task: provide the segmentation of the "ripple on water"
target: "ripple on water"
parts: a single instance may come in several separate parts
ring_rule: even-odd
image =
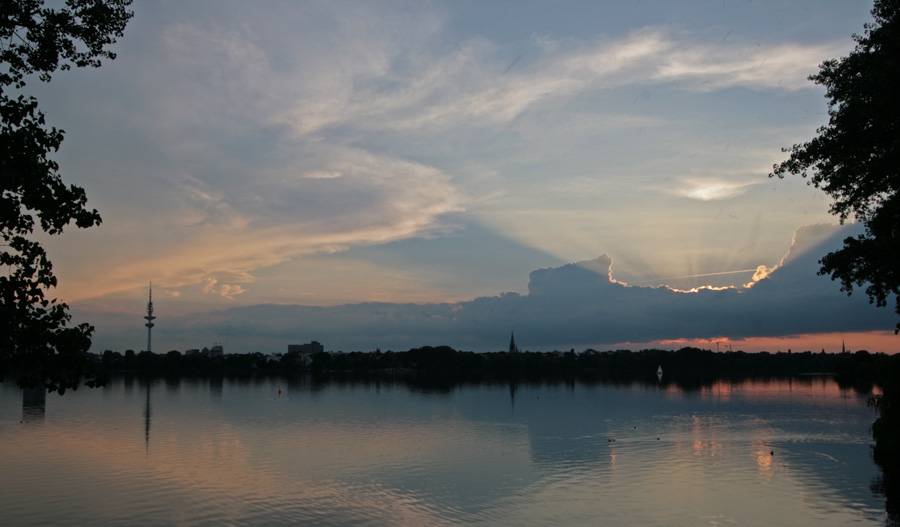
[[[300,387],[292,387],[289,400],[271,400],[272,385],[225,383],[224,389],[210,393],[205,384],[153,387],[148,415],[145,392],[134,389],[130,398],[114,391],[99,403],[92,391],[64,401],[65,406],[49,407],[42,423],[17,423],[22,411],[3,408],[2,415],[16,414],[16,423],[3,422],[0,462],[3,519],[15,525],[454,525],[875,525],[884,515],[867,487],[876,471],[868,457],[867,426],[864,406],[857,417],[838,418],[822,399],[792,418],[783,405],[732,408],[721,401],[684,400],[647,391],[604,389],[521,389],[511,409],[508,389],[484,388],[436,397],[396,390],[336,387],[305,397]]]

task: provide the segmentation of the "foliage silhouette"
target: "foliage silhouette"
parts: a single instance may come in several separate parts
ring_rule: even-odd
[[[877,491],[884,494],[889,518],[888,525],[900,525],[900,355],[894,355],[882,361],[877,365],[881,394],[874,394],[869,397],[869,406],[878,411],[879,416],[872,425],[871,430],[875,445],[872,452],[873,459],[883,470],[882,476],[876,483]]]
[[[900,315],[900,198],[900,103],[897,96],[900,91],[900,0],[876,0],[872,9],[873,23],[865,24],[865,35],[853,35],[857,47],[847,57],[825,61],[810,79],[827,89],[829,123],[817,130],[817,138],[783,151],[792,153],[788,160],[774,166],[772,176],[783,177],[788,173],[806,176],[811,172],[810,183],[826,192],[835,200],[831,207],[842,223],[852,215],[864,224],[864,234],[846,238],[842,249],[823,256],[819,273],[840,281],[842,290],[851,295],[855,287],[864,287],[870,301],[883,308],[893,296],[896,314]],[[883,393],[870,399],[870,404],[881,414],[871,428],[875,444],[873,458],[885,471],[880,485],[885,493],[890,522],[896,524],[900,514],[900,440],[900,366],[897,358],[881,360],[878,372]],[[900,321],[894,332],[900,332]]]
[[[690,347],[674,351],[652,349],[637,351],[624,350],[568,352],[501,352],[479,353],[455,350],[448,346],[426,346],[403,351],[347,352],[321,352],[310,355],[308,365],[295,352],[269,356],[262,353],[228,354],[223,357],[212,357],[198,353],[184,354],[174,350],[165,354],[106,351],[97,360],[99,368],[107,372],[131,372],[146,375],[206,375],[267,373],[289,375],[303,371],[311,371],[316,374],[346,376],[410,375],[464,382],[480,380],[557,380],[573,376],[628,382],[636,380],[657,382],[657,368],[662,365],[665,382],[675,381],[684,386],[703,386],[722,378],[793,376],[816,373],[832,373],[842,385],[868,392],[887,358],[884,354],[871,354],[864,350],[853,353],[773,353],[717,352]]]
[[[864,234],[845,239],[843,248],[823,256],[819,273],[841,281],[841,289],[851,295],[855,287],[863,287],[871,302],[883,308],[894,297],[896,314],[900,315],[900,199],[900,187],[900,103],[897,96],[900,91],[900,0],[876,0],[872,12],[875,21],[865,25],[865,35],[853,35],[857,47],[847,57],[822,62],[819,73],[808,78],[827,89],[829,124],[817,129],[817,137],[807,142],[782,151],[791,153],[789,159],[773,166],[772,176],[784,177],[787,173],[809,177],[809,183],[823,190],[835,200],[830,209],[843,222],[852,216],[864,224]],[[900,332],[899,321],[894,332]]]
[[[58,284],[47,253],[33,237],[36,223],[48,235],[58,235],[72,222],[80,229],[98,225],[101,220],[98,211],[86,209],[86,195],[82,188],[64,183],[51,156],[59,149],[65,132],[48,126],[35,98],[24,93],[28,82],[35,77],[42,82],[49,82],[54,72],[74,67],[99,67],[102,59],[115,59],[115,54],[107,49],[120,36],[133,13],[127,10],[132,0],[67,0],[63,7],[47,8],[42,0],[4,0],[0,12],[0,178],[0,264],[8,269],[8,273],[0,278],[0,379],[13,371],[22,386],[45,385],[48,390],[63,393],[68,389],[76,389],[83,380],[90,387],[103,380],[90,370],[87,352],[90,346],[93,327],[86,323],[70,326],[71,317],[66,304],[47,297],[47,291]]]

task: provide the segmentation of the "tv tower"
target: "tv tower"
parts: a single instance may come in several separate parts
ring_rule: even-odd
[[[152,289],[152,281],[150,284],[149,299],[147,307],[147,314],[144,318],[148,321],[145,325],[148,329],[148,333],[147,350],[148,352],[152,351],[151,346],[151,331],[154,326],[153,320],[156,318],[153,314]]]

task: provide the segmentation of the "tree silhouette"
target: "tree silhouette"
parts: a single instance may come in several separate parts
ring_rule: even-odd
[[[809,142],[782,150],[791,154],[788,160],[774,166],[771,176],[783,177],[787,173],[809,177],[809,182],[835,199],[830,212],[839,216],[841,224],[852,215],[864,224],[864,234],[844,239],[844,247],[823,257],[819,273],[841,281],[841,289],[850,295],[855,287],[864,287],[871,303],[884,307],[892,294],[896,303],[896,312],[900,315],[900,186],[900,34],[898,18],[900,0],[876,0],[872,12],[875,22],[865,24],[865,35],[854,35],[856,49],[847,57],[825,61],[810,79],[827,89],[829,124],[817,129],[817,136]],[[899,322],[895,332],[900,332]]]
[[[0,279],[0,380],[11,371],[22,386],[34,386],[44,382],[48,390],[64,393],[67,388],[77,388],[81,381],[93,386],[99,378],[89,371],[86,353],[90,346],[93,327],[88,324],[71,325],[67,304],[47,298],[47,291],[58,284],[45,250],[33,237],[36,224],[47,234],[58,235],[72,222],[81,229],[97,225],[102,221],[97,211],[86,209],[86,195],[82,188],[64,183],[52,158],[63,140],[64,131],[47,126],[37,100],[26,93],[27,83],[34,79],[49,83],[54,72],[79,67],[99,67],[102,59],[114,59],[116,55],[107,49],[120,36],[133,13],[127,10],[132,0],[67,0],[63,6],[48,9],[42,0],[4,0],[0,5],[0,237],[0,267],[7,271]]]

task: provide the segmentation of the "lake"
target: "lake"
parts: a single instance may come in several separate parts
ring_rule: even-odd
[[[522,525],[815,526],[884,525],[884,498],[871,490],[880,471],[870,458],[870,426],[876,415],[866,407],[867,394],[841,388],[829,377],[720,382],[690,390],[663,383],[504,383],[435,387],[411,386],[398,381],[320,382],[305,375],[290,381],[278,378],[141,381],[117,377],[106,388],[36,396],[7,383],[0,385],[0,517],[2,525],[270,525],[375,526]]]

